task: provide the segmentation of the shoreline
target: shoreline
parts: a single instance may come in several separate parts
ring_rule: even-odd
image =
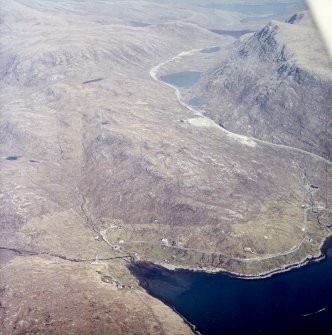
[[[193,268],[189,267],[172,265],[165,263],[159,263],[151,261],[133,261],[134,266],[146,265],[149,267],[159,268],[174,272],[189,272],[207,274],[211,275],[215,275],[222,274],[231,277],[239,279],[248,280],[258,280],[271,278],[273,276],[285,273],[294,270],[299,269],[307,265],[312,265],[320,262],[325,260],[327,256],[327,251],[332,248],[332,234],[327,237],[321,245],[320,250],[320,255],[313,257],[306,258],[301,262],[290,264],[281,268],[255,275],[248,275],[232,272],[223,268],[217,268],[213,269],[209,268]]]
[[[165,270],[175,273],[198,273],[208,275],[223,275],[244,280],[260,280],[269,279],[273,276],[283,274],[292,270],[299,269],[307,265],[313,265],[325,260],[328,256],[327,253],[329,249],[332,249],[332,234],[321,244],[321,255],[310,259],[306,259],[300,263],[290,265],[282,269],[278,269],[267,273],[255,276],[245,276],[228,272],[224,270],[210,271],[209,270],[179,267],[173,267],[166,264],[159,264],[147,261],[139,261],[131,263],[134,268],[142,265],[147,267],[156,269],[161,271]],[[192,331],[194,335],[203,335],[197,328],[197,326],[189,321],[169,303],[165,299],[155,296],[149,289],[149,285],[146,285],[144,276],[134,274],[134,269],[131,269],[129,264],[128,268],[130,272],[136,279],[140,287],[148,294],[159,300],[174,311]]]
[[[145,266],[167,270],[175,273],[178,272],[185,272],[205,274],[212,275],[223,275],[228,276],[234,278],[246,280],[259,280],[268,279],[276,275],[285,273],[294,270],[299,269],[307,265],[314,264],[324,260],[327,256],[322,255],[317,257],[306,260],[300,263],[293,264],[283,268],[256,275],[249,275],[241,274],[233,272],[220,268],[215,268],[214,270],[207,268],[195,268],[176,266],[171,265],[164,263],[158,263],[150,261],[137,261],[133,263],[136,266]]]

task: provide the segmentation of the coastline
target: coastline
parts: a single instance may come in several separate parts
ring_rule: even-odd
[[[166,263],[151,261],[141,260],[143,261],[133,261],[134,266],[138,266],[143,265],[150,267],[165,269],[174,272],[191,272],[209,274],[214,275],[219,274],[223,274],[230,277],[247,280],[254,280],[267,279],[279,274],[281,274],[304,267],[304,266],[314,264],[322,261],[326,259],[327,255],[327,251],[332,247],[332,232],[321,244],[320,251],[320,255],[308,257],[306,257],[303,261],[287,265],[281,268],[277,268],[271,271],[267,271],[256,275],[248,275],[241,273],[228,270],[224,268],[216,268],[212,269],[207,267],[203,268],[196,268],[187,266],[183,266],[171,265]]]
[[[135,267],[139,267],[143,265],[147,270],[156,270],[162,274],[162,271],[170,271],[174,273],[199,273],[213,276],[218,274],[228,276],[232,278],[247,280],[259,280],[268,279],[273,276],[301,268],[306,265],[313,265],[327,258],[327,251],[332,248],[332,234],[321,244],[321,255],[315,258],[307,259],[303,262],[290,265],[282,269],[278,269],[275,271],[255,276],[243,276],[225,271],[225,270],[217,271],[219,270],[213,271],[206,269],[201,269],[178,267],[173,267],[168,264],[159,264],[143,261],[133,262],[131,266],[129,264],[129,269],[132,274],[138,281],[140,287],[148,294],[158,299],[174,311],[190,328],[195,335],[202,335],[202,333],[198,330],[196,325],[189,321],[166,299],[159,296],[153,293],[153,290],[149,289],[149,283],[144,274],[140,273],[135,273]],[[132,265],[134,268],[130,268]]]

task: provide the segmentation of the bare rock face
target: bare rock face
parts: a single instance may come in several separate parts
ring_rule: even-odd
[[[297,147],[315,153],[331,160],[332,98],[332,72],[328,57],[319,36],[308,14],[303,12],[294,15],[286,23],[273,21],[258,32],[248,37],[238,45],[234,51],[220,65],[205,76],[199,85],[199,89],[204,91],[207,113],[227,129],[261,139]]]

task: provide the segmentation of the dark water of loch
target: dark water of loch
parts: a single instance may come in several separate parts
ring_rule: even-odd
[[[160,79],[165,82],[174,86],[181,88],[189,88],[195,84],[199,79],[201,76],[202,72],[194,71],[182,71],[184,72],[175,73],[167,75],[161,76]]]
[[[95,78],[97,79],[93,79],[82,82],[82,84],[88,84],[101,81],[104,79],[102,78]]]
[[[21,156],[8,156],[7,155],[6,160],[12,161],[15,161],[19,159]]]
[[[149,264],[141,264],[133,266],[131,270],[150,294],[160,299],[177,311],[196,327],[204,335],[237,334],[252,335],[256,334],[283,335],[308,334],[317,335],[332,334],[332,249],[328,249],[326,260],[265,279],[249,280],[236,278],[223,274],[208,274],[185,271],[172,272]]]

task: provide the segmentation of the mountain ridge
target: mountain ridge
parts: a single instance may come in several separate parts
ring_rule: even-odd
[[[261,30],[241,41],[234,51],[218,66],[203,77],[196,87],[197,94],[202,91],[203,100],[207,102],[204,108],[209,116],[228,129],[232,131],[277,143],[293,146],[315,153],[331,160],[331,124],[328,115],[332,106],[332,73],[324,47],[306,12],[301,18],[292,23],[272,21]],[[316,40],[311,43],[312,38],[306,39],[311,36],[315,36]]]

